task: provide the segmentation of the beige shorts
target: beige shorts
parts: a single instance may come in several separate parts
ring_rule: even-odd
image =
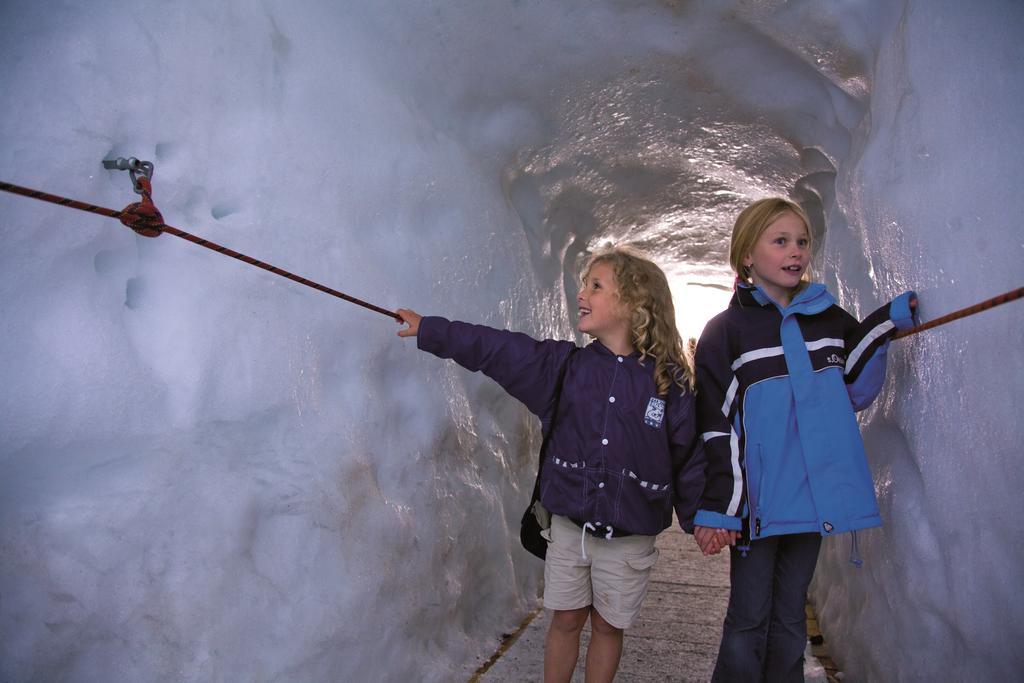
[[[594,537],[563,516],[553,516],[545,568],[544,607],[556,610],[575,610],[592,605],[609,624],[620,629],[628,629],[639,612],[648,589],[650,573],[660,554],[654,546],[656,536],[634,535],[608,539]]]

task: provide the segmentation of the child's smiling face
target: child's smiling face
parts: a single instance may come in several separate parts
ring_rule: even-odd
[[[807,268],[810,257],[810,241],[806,225],[800,217],[791,212],[786,212],[769,225],[760,236],[750,254],[744,259],[743,264],[749,268],[751,280],[775,301],[784,306],[788,305],[794,292]]]
[[[599,339],[606,347],[613,348],[609,341],[629,340],[628,317],[619,300],[618,289],[612,265],[600,261],[592,265],[586,276],[577,297],[579,312],[578,330]]]

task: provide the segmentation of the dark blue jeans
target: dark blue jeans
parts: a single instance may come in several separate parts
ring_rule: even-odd
[[[821,535],[814,533],[777,536],[753,541],[745,558],[734,546],[730,552],[730,596],[720,649],[712,681],[716,683],[778,683],[803,680],[803,656],[806,644],[806,623],[805,606],[807,589],[813,575],[821,543]]]

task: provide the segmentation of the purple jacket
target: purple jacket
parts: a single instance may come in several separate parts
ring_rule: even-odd
[[[568,361],[557,417],[541,476],[541,501],[552,513],[630,533],[655,535],[670,525],[673,503],[683,528],[692,529],[692,518],[703,487],[703,450],[696,450],[694,393],[674,386],[667,400],[658,396],[653,378],[654,360],[639,361],[639,353],[618,357],[596,340],[570,357],[573,342],[548,340],[538,341],[527,335],[428,316],[420,321],[417,347],[440,357],[452,359],[470,371],[483,371],[540,418],[545,432],[551,421],[557,380],[562,364]]]

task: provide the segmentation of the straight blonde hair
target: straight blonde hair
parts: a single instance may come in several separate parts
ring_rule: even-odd
[[[729,255],[729,261],[732,268],[741,281],[748,284],[752,282],[749,268],[742,264],[743,259],[751,253],[764,231],[781,216],[788,212],[793,213],[802,220],[807,231],[809,247],[813,246],[810,221],[804,210],[796,203],[780,197],[772,197],[756,201],[744,209],[737,218],[732,232]],[[810,268],[808,267],[800,279],[805,283],[810,281]]]
[[[693,388],[693,370],[675,323],[675,310],[670,289],[664,272],[641,252],[629,246],[616,246],[596,252],[585,262],[580,279],[584,282],[595,264],[606,263],[613,268],[619,301],[629,313],[629,326],[632,346],[641,354],[640,361],[649,356],[655,360],[654,379],[659,395],[667,395],[673,383],[682,388]]]

